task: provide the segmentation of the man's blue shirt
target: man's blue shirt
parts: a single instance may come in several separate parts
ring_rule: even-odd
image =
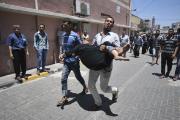
[[[27,45],[27,41],[24,35],[22,34],[18,35],[20,36],[18,38],[17,35],[15,33],[11,33],[8,37],[7,39],[8,43],[8,45],[12,47],[13,50],[21,49],[26,47]]]
[[[72,31],[71,31],[69,35],[66,33],[64,33],[63,48],[62,46],[63,52],[69,51],[75,48],[75,46],[78,46],[76,45],[81,44],[81,42],[80,38],[78,34]],[[79,59],[77,56],[71,56],[69,57],[65,57],[64,62],[67,63],[72,63],[80,60]]]

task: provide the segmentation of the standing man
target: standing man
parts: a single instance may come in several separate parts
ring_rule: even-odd
[[[134,40],[134,36],[131,32],[130,37],[130,53],[132,53],[133,49]]]
[[[173,57],[174,59],[177,55],[177,63],[174,77],[173,78],[174,81],[178,80],[180,77],[180,28],[177,29],[177,33],[176,37],[178,41],[177,44],[177,46],[173,55]]]
[[[99,76],[100,78],[100,86],[103,91],[107,93],[112,93],[112,100],[115,101],[117,100],[118,94],[118,89],[116,87],[112,87],[108,85],[110,79],[112,68],[112,61],[111,64],[107,67],[103,69],[97,71],[93,70],[90,70],[89,72],[89,76],[88,87],[93,97],[95,102],[95,106],[94,107],[95,109],[101,106],[102,104],[102,100],[96,88],[96,83],[98,79]],[[94,37],[93,42],[94,45],[101,46],[100,48],[102,51],[106,51],[107,50],[105,45],[101,45],[102,44],[107,41],[114,45],[118,47],[120,46],[120,43],[119,38],[117,34],[113,32],[111,32],[111,28],[112,28],[114,24],[114,19],[110,16],[105,19],[103,31],[99,33]]]
[[[162,40],[162,36],[160,36],[160,30],[156,30],[156,32],[153,38],[153,50],[155,50],[155,52],[153,52],[152,59],[152,64],[158,64],[158,60],[160,55],[160,44]]]
[[[64,63],[62,75],[61,81],[62,87],[62,92],[63,96],[61,100],[59,101],[58,102],[57,106],[61,106],[67,102],[68,102],[68,95],[67,80],[69,75],[72,69],[73,73],[74,72],[76,79],[80,82],[83,87],[83,91],[81,93],[82,95],[87,93],[88,91],[87,87],[86,86],[85,82],[80,72],[79,58],[76,56],[65,56],[64,58],[64,53],[69,51],[73,49],[79,44],[81,44],[81,41],[79,35],[73,31],[72,30],[72,23],[69,21],[65,21],[63,24],[64,31],[65,31],[63,43],[62,49],[62,53],[60,53],[59,57],[60,61]]]
[[[172,67],[173,55],[175,51],[177,39],[176,38],[174,35],[174,31],[171,27],[168,31],[168,34],[162,42],[161,49],[162,49],[161,58],[161,73],[162,75],[160,77],[161,79],[165,77],[169,77],[169,75],[171,71]],[[165,69],[167,63],[167,71],[165,75]]]
[[[21,83],[22,83],[26,73],[26,54],[29,55],[28,49],[27,46],[27,41],[25,37],[20,31],[20,25],[13,25],[13,30],[15,31],[8,36],[8,41],[10,57],[13,61],[14,70],[16,75],[15,78],[17,80]],[[20,72],[20,71],[22,71],[21,75]]]
[[[44,72],[45,70],[46,60],[47,52],[49,48],[48,37],[47,33],[43,30],[45,30],[45,26],[44,24],[40,24],[39,27],[39,31],[34,34],[34,47],[36,51],[37,55],[37,74],[41,73],[39,72]],[[43,67],[42,68],[42,69],[39,68]]]
[[[139,56],[139,52],[140,48],[143,44],[143,40],[138,32],[137,32],[134,39],[134,46],[135,44],[134,48],[133,52],[134,50],[134,54],[135,58]]]
[[[125,31],[123,31],[122,35],[120,37],[120,46],[123,47],[128,44],[129,44],[130,40],[129,41],[129,36],[127,35]],[[123,55],[123,57],[126,57],[126,51]]]
[[[59,51],[61,53],[63,52],[61,51],[62,49],[63,42],[65,31],[64,33],[63,25],[61,25],[58,29],[57,35],[58,39]]]

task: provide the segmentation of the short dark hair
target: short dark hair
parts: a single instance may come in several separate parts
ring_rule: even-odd
[[[169,31],[172,30],[174,33],[174,29],[173,28],[169,28],[168,32]]]
[[[45,29],[45,24],[40,24],[39,27],[42,25],[43,25]]]
[[[113,17],[111,16],[107,16],[105,20],[109,18],[111,18],[113,21],[113,25],[115,22],[115,21]]]
[[[158,30],[157,28],[156,33],[157,31],[160,32],[159,28]]]
[[[14,30],[17,28],[20,28],[20,25],[16,24],[17,25],[12,25]]]
[[[64,19],[63,24],[66,23],[69,25],[72,25],[72,22],[69,20],[65,20]]]

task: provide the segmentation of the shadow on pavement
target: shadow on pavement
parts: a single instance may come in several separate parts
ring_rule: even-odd
[[[156,65],[151,62],[145,62],[147,63],[151,65],[151,66]]]
[[[151,74],[159,77],[163,74],[159,73],[153,73]],[[174,76],[170,75],[168,77],[164,77],[166,78],[170,77],[168,78],[173,79],[173,77]]]
[[[0,89],[6,89],[16,84],[16,82],[11,82],[4,84],[0,84]]]
[[[161,73],[153,73],[151,74],[159,77],[161,76]]]
[[[81,108],[85,109],[83,110],[92,111],[97,111],[101,110],[105,112],[107,114],[105,115],[114,116],[118,116],[118,114],[115,114],[111,111],[110,106],[111,105],[114,103],[116,102],[114,102],[103,95],[102,94],[100,95],[103,102],[103,104],[100,108],[96,109],[93,109],[94,102],[93,98],[91,94],[87,94],[83,95],[70,92],[68,93],[68,98],[73,98],[67,102],[69,103],[67,103],[63,106],[60,108],[65,109],[63,108],[67,105],[73,104],[71,103],[77,102]]]

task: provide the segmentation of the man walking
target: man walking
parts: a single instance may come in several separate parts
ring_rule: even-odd
[[[62,52],[59,56],[61,63],[63,62],[64,63],[62,75],[61,81],[62,87],[62,92],[63,96],[60,101],[59,100],[57,106],[61,106],[68,102],[68,95],[67,80],[69,75],[72,69],[73,73],[74,72],[76,79],[80,82],[83,87],[83,91],[81,93],[82,95],[87,93],[88,91],[87,87],[86,86],[85,82],[80,72],[79,58],[76,56],[65,56],[65,58],[63,53],[67,52],[73,49],[79,44],[81,44],[81,41],[79,35],[73,31],[72,30],[72,23],[69,21],[65,21],[63,24],[64,32],[65,30],[63,44],[62,48]]]
[[[124,30],[122,34],[120,37],[120,46],[123,47],[128,44],[130,43],[129,37]],[[121,56],[126,57],[126,52]]]
[[[135,44],[134,48],[133,52],[134,50],[134,56],[135,58],[139,56],[139,52],[140,48],[143,44],[143,40],[140,35],[139,33],[136,33],[134,40],[134,46]]]
[[[130,53],[132,53],[133,49],[134,40],[134,36],[131,32],[130,37]]]
[[[118,89],[116,87],[112,87],[108,85],[110,79],[112,68],[112,61],[111,64],[107,67],[103,69],[95,71],[96,70],[90,70],[89,73],[89,77],[88,86],[89,90],[92,95],[95,102],[95,106],[92,107],[95,108],[99,108],[102,104],[102,100],[96,88],[96,85],[95,85],[98,79],[99,76],[100,78],[100,86],[103,91],[107,93],[112,93],[112,100],[115,101],[117,100],[118,94]],[[103,31],[99,33],[94,37],[93,42],[94,45],[101,46],[100,48],[102,51],[106,51],[106,47],[108,47],[109,46],[100,45],[107,41],[113,44],[118,47],[120,46],[120,43],[119,38],[117,34],[113,32],[111,32],[111,28],[112,28],[114,24],[114,19],[110,16],[105,19]]]
[[[158,64],[158,60],[160,55],[160,44],[162,40],[162,36],[160,36],[160,31],[158,30],[156,30],[156,32],[153,38],[153,44],[152,42],[153,46],[152,44],[153,48],[152,61],[152,65],[157,64]]]
[[[37,74],[41,73],[39,72],[44,72],[45,70],[46,60],[47,52],[49,48],[48,38],[47,33],[43,30],[45,30],[45,26],[44,24],[40,24],[39,27],[39,31],[34,34],[34,47],[36,51],[37,55]],[[40,69],[41,68],[43,69]]]
[[[22,83],[26,73],[26,54],[29,55],[29,53],[27,47],[27,41],[25,37],[20,31],[20,25],[13,25],[13,28],[14,32],[9,35],[7,40],[8,40],[9,49],[10,57],[13,61],[14,70],[16,75],[15,78],[17,80],[21,83],[21,81]],[[21,75],[20,72],[20,71],[22,71]]]
[[[58,40],[59,52],[62,53],[61,49],[62,50],[63,41],[64,37],[65,36],[63,36],[65,32],[64,33],[63,26],[62,24],[58,29],[57,34]]]

